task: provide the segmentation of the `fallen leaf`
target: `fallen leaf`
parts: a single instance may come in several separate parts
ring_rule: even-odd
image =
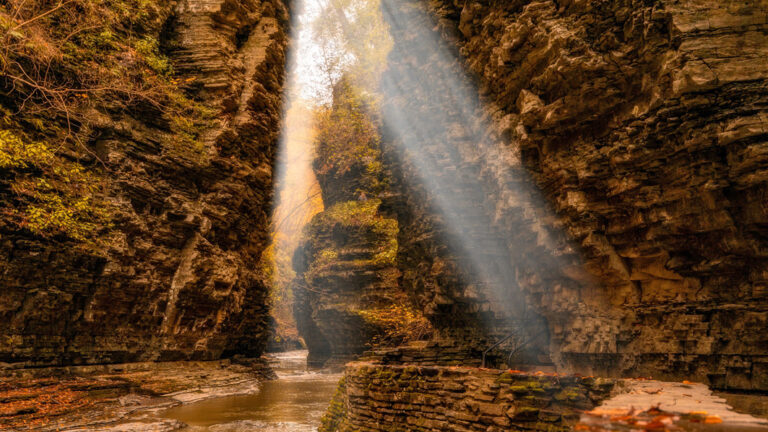
[[[707,424],[719,424],[723,422],[723,420],[718,416],[708,416],[704,419],[704,423]]]

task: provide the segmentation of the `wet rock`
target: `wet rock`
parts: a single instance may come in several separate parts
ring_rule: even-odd
[[[496,370],[457,367],[385,365],[374,362],[354,362],[347,365],[343,383],[328,415],[321,428],[320,432],[363,430],[416,430],[423,428],[443,430],[481,431],[500,430],[533,430],[572,431],[584,406],[569,400],[560,400],[554,396],[567,387],[571,391],[586,391],[590,383],[573,376],[537,373],[507,372]],[[598,402],[608,398],[615,385],[615,381],[596,395]],[[516,387],[524,391],[517,390],[514,396],[509,396]],[[454,392],[455,387],[461,387],[463,392]],[[586,407],[594,407],[595,403],[589,403]]]
[[[0,429],[55,431],[63,430],[74,431],[108,430],[113,431],[168,431],[181,429],[185,424],[171,420],[158,420],[154,413],[180,404],[195,402],[217,397],[258,393],[261,381],[274,375],[264,359],[240,359],[238,364],[228,360],[208,362],[175,362],[139,363],[30,369],[22,369],[0,376]]]

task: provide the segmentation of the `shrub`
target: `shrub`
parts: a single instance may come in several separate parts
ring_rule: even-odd
[[[203,132],[211,123],[214,112],[189,98],[184,89],[194,78],[182,80],[174,77],[170,61],[161,51],[158,36],[171,10],[171,3],[146,0],[9,0],[0,3],[0,98],[0,167],[5,171],[0,178],[0,192],[12,191],[14,195],[4,200],[0,211],[5,217],[4,221],[45,237],[61,235],[86,243],[93,243],[95,235],[110,228],[110,205],[100,196],[106,186],[105,173],[110,168],[103,164],[83,165],[79,160],[96,158],[89,147],[93,130],[112,122],[117,114],[156,116],[158,125],[167,129],[161,136],[164,154],[183,157],[201,165],[207,163],[207,149],[200,139]]]
[[[372,340],[372,345],[398,345],[409,341],[422,340],[431,336],[433,331],[431,324],[421,313],[409,305],[406,299],[398,299],[401,301],[394,301],[388,306],[360,311],[358,312],[365,321],[381,331]]]
[[[15,194],[16,206],[5,209],[4,213],[18,226],[26,229],[37,235],[44,237],[63,235],[72,239],[92,244],[97,241],[97,232],[110,226],[110,206],[100,198],[98,193],[103,182],[77,162],[66,161],[57,157],[49,145],[42,142],[32,142],[23,140],[16,134],[8,130],[0,130],[0,168],[6,169],[11,173],[10,188]]]
[[[380,137],[377,118],[374,114],[376,110],[374,102],[346,80],[342,80],[336,85],[332,106],[319,108],[316,115],[317,135],[315,140],[317,151],[315,166],[318,175],[332,174],[339,177],[356,167],[360,167],[361,176],[360,183],[364,191],[376,193],[383,189],[382,178],[383,171],[380,159]]]

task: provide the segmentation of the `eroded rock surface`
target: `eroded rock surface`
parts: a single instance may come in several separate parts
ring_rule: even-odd
[[[157,413],[172,407],[216,397],[256,393],[260,387],[259,381],[274,378],[274,373],[263,359],[238,358],[234,361],[138,363],[13,370],[0,371],[0,427],[4,430],[75,431],[154,431],[177,430],[187,426],[177,420],[158,419]]]
[[[400,296],[401,301],[406,300],[398,285],[399,272],[394,265],[397,225],[396,221],[383,217],[379,212],[380,201],[372,199],[359,202],[346,202],[333,206],[316,216],[310,223],[308,232],[310,237],[297,253],[305,255],[298,260],[297,273],[300,279],[294,286],[297,317],[300,332],[308,343],[311,355],[310,362],[319,363],[323,356],[342,362],[353,358],[367,349],[380,329],[365,314],[375,309],[389,306]],[[324,347],[318,346],[324,342],[328,344]],[[300,263],[308,263],[304,268]]]
[[[421,315],[409,307],[409,300],[399,284],[400,273],[395,263],[398,247],[398,223],[385,208],[381,198],[388,195],[386,174],[382,172],[378,142],[379,127],[375,114],[370,111],[365,100],[347,80],[341,80],[334,90],[334,105],[328,117],[320,124],[317,142],[318,154],[314,163],[325,207],[324,211],[314,216],[306,228],[306,237],[294,256],[293,264],[297,274],[293,289],[295,298],[294,309],[298,329],[309,349],[308,363],[315,366],[342,364],[362,353],[373,344],[392,343],[410,336],[397,331],[398,326],[418,325]]]
[[[272,168],[278,133],[286,38],[287,10],[280,0],[186,0],[159,4],[168,13],[166,22],[157,28],[136,29],[157,40],[171,59],[179,80],[189,84],[191,94],[215,112],[212,126],[202,135],[203,152],[190,157],[186,142],[167,142],[168,129],[156,112],[106,111],[112,115],[86,145],[107,166],[108,198],[115,206],[113,238],[106,249],[95,255],[63,239],[42,239],[4,225],[0,245],[0,361],[33,365],[105,363],[146,360],[213,359],[228,353],[260,355],[266,340],[267,290],[257,265],[268,238],[268,219],[272,198]]]
[[[345,378],[319,431],[323,432],[340,431],[379,431],[384,430],[407,431],[438,430],[483,431],[528,430],[571,431],[578,421],[580,412],[597,404],[608,397],[617,384],[615,380],[524,373],[520,372],[458,367],[428,366],[392,366],[363,362],[353,362],[346,365]]]
[[[446,163],[446,176],[458,165],[475,171],[484,197],[484,211],[464,228],[486,236],[487,227],[509,241],[507,251],[516,284],[545,321],[551,343],[547,355],[560,369],[610,375],[627,374],[702,381],[720,388],[766,391],[766,349],[765,224],[768,214],[762,204],[767,187],[764,158],[768,72],[767,3],[690,0],[643,2],[614,0],[588,1],[520,1],[504,2],[384,2],[395,39],[388,79],[407,89],[408,99],[390,102],[408,118],[431,118],[422,114],[444,109],[446,104],[418,92],[427,77],[431,86],[440,86],[441,71],[468,71],[476,81],[485,110],[469,115],[478,122],[467,125],[456,121],[423,140],[422,148]],[[491,312],[494,318],[505,312],[461,277],[456,254],[446,250],[438,217],[417,186],[418,173],[406,164],[399,176],[406,205],[398,216],[405,287],[415,294],[433,321],[467,345],[476,344],[476,317]],[[457,52],[458,63],[427,53],[416,55],[419,35],[444,41]],[[504,333],[503,323],[485,319],[480,334]],[[419,11],[427,11],[438,25],[419,21]],[[463,142],[477,135],[496,144]],[[539,190],[546,205],[536,201]]]

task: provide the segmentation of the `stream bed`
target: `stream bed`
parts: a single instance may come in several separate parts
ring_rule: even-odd
[[[267,432],[311,432],[316,430],[342,375],[321,370],[308,370],[306,366],[307,351],[292,351],[268,355],[274,362],[273,367],[278,376],[277,380],[263,382],[258,394],[221,397],[171,408],[160,414],[166,418],[180,421],[190,426],[185,431],[195,431],[228,432],[257,430]]]

